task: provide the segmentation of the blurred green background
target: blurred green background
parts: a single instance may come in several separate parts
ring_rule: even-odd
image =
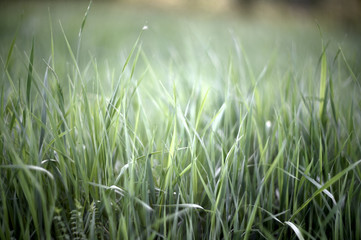
[[[358,2],[353,0],[345,0],[343,7],[355,5],[353,13],[343,17],[343,9],[339,8],[339,3],[335,1],[320,0],[316,2],[306,1],[252,1],[247,2],[225,1],[170,1],[166,0],[144,1],[112,1],[93,1],[91,7],[81,41],[81,47],[79,51],[79,65],[82,70],[92,65],[92,61],[97,60],[99,75],[110,80],[109,74],[114,70],[113,74],[117,76],[143,26],[147,25],[148,29],[143,35],[141,41],[143,51],[160,79],[169,79],[173,63],[182,75],[178,79],[190,82],[203,79],[206,85],[213,86],[216,90],[223,73],[227,69],[230,58],[235,58],[236,47],[235,40],[242,44],[256,75],[260,75],[267,65],[270,84],[283,78],[289,72],[301,76],[307,75],[309,79],[316,76],[323,42],[327,45],[327,55],[331,63],[340,47],[349,60],[350,67],[355,72],[360,72],[361,52],[361,33],[358,18]],[[28,59],[23,55],[28,56],[33,38],[35,45],[35,57],[34,66],[40,74],[47,68],[43,61],[51,56],[50,25],[53,29],[55,49],[55,65],[59,75],[66,76],[71,72],[71,60],[61,28],[62,26],[72,48],[76,51],[80,26],[89,1],[54,1],[7,2],[1,2],[0,15],[0,54],[3,63],[12,41],[16,35],[15,51],[9,65],[9,70],[14,79],[21,79],[26,73]],[[142,69],[148,64],[142,61],[137,64],[138,69]],[[311,67],[317,70],[305,74],[304,70]],[[349,84],[340,83],[340,91]],[[15,60],[23,59],[23,63],[15,62]]]
[[[149,1],[107,1],[93,1],[82,37],[79,59],[79,65],[83,69],[90,66],[93,58],[97,61],[100,76],[108,76],[112,69],[120,70],[144,24],[150,28],[142,36],[142,50],[152,64],[160,79],[168,79],[171,64],[177,64],[177,69],[185,75],[177,77],[191,81],[188,77],[205,79],[206,85],[216,86],[221,76],[222,69],[227,69],[227,65],[236,50],[234,40],[239,41],[245,50],[256,75],[260,74],[264,67],[272,63],[269,79],[279,79],[284,74],[291,71],[304,75],[303,70],[311,66],[318,68],[322,39],[327,46],[329,61],[332,62],[339,47],[349,59],[351,68],[356,72],[360,72],[361,52],[361,34],[358,18],[358,2],[353,0],[345,0],[341,9],[337,1],[320,0],[316,2],[312,1],[239,1],[234,0],[212,1],[159,0]],[[14,60],[10,61],[10,70],[16,80],[24,76],[28,59],[23,57],[29,54],[33,37],[35,45],[35,58],[34,65],[40,74],[45,71],[46,65],[43,61],[51,56],[50,25],[53,29],[55,49],[55,65],[59,74],[65,76],[72,70],[69,66],[70,58],[61,28],[62,26],[74,52],[78,41],[78,34],[85,11],[88,6],[89,1],[54,1],[1,2],[0,15],[0,54],[3,63],[13,39],[16,35],[15,56],[11,59],[23,59],[22,65]],[[348,5],[352,10],[347,16],[344,12]],[[142,69],[147,63],[139,62],[136,66]]]
[[[197,76],[195,67],[202,61],[202,77],[217,80],[216,76],[219,72],[214,66],[226,67],[234,47],[234,36],[242,43],[256,74],[260,73],[264,66],[276,59],[277,69],[281,72],[286,72],[293,66],[300,66],[297,71],[301,71],[305,65],[316,66],[321,52],[321,41],[323,37],[328,45],[328,50],[335,53],[340,46],[352,63],[353,68],[357,73],[361,59],[361,35],[358,15],[359,1],[353,0],[344,0],[341,9],[339,1],[328,0],[308,1],[253,1],[241,0],[205,1],[165,0],[143,1],[107,1],[93,1],[83,35],[79,63],[84,68],[92,57],[96,58],[103,75],[110,69],[122,64],[128,54],[143,26],[148,25],[149,29],[142,37],[142,49],[159,72],[167,76],[169,67],[165,59],[183,65],[184,73],[190,76]],[[12,2],[4,1],[0,2],[0,55],[5,57],[16,34],[15,55],[14,59],[24,59],[23,65],[27,66],[27,60],[23,57],[24,52],[29,52],[33,37],[35,44],[35,69],[44,72],[46,64],[40,59],[48,59],[51,54],[50,39],[50,24],[53,29],[57,70],[66,74],[68,70],[69,56],[61,29],[62,25],[72,47],[76,48],[80,26],[89,1],[44,1]],[[14,64],[13,73],[21,76],[27,68],[19,69],[21,64]],[[347,8],[354,9],[346,14]],[[198,61],[195,65],[190,59]]]
[[[261,68],[273,52],[286,55],[297,54],[297,59],[304,59],[298,55],[314,57],[319,54],[321,40],[318,24],[326,40],[330,39],[330,46],[335,48],[339,45],[354,58],[359,59],[361,30],[360,0],[276,0],[272,1],[230,0],[211,1],[200,0],[196,1],[184,0],[155,0],[149,1],[137,0],[133,1],[121,0],[94,0],[92,5],[82,41],[82,53],[87,60],[90,53],[101,59],[112,60],[119,57],[120,52],[126,53],[133,44],[143,25],[149,25],[149,31],[143,37],[143,50],[158,55],[176,53],[182,57],[186,57],[184,49],[189,49],[186,45],[197,43],[201,49],[209,48],[215,51],[229,51],[229,47],[232,43],[232,31],[239,38],[252,59],[261,64],[255,64]],[[21,52],[30,49],[31,41],[34,36],[37,52],[49,56],[50,44],[50,22],[54,28],[55,40],[57,48],[65,50],[65,43],[60,28],[60,22],[71,43],[75,47],[81,22],[89,1],[67,1],[46,0],[42,1],[0,1],[0,50],[3,56],[8,50],[12,40],[17,32],[17,46]],[[67,56],[59,53],[57,57]]]

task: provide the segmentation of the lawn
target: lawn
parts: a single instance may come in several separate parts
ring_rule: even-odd
[[[35,2],[4,5],[0,8],[0,198],[0,239],[343,239],[361,239],[361,48],[361,34],[354,28],[348,28],[331,20],[289,13],[248,16],[232,11],[228,14],[207,11],[152,9],[115,3],[93,3],[87,11],[88,3],[57,3]]]

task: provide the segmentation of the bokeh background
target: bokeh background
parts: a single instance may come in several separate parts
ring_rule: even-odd
[[[98,61],[100,74],[107,75],[110,68],[121,64],[129,53],[144,24],[148,26],[148,30],[142,37],[142,50],[152,63],[158,73],[163,73],[167,79],[169,66],[167,61],[176,62],[186,75],[197,77],[202,72],[202,78],[217,81],[218,66],[225,68],[230,57],[235,50],[234,39],[241,43],[247,53],[256,74],[260,74],[265,66],[272,62],[280,72],[287,72],[295,66],[299,66],[297,70],[301,72],[305,65],[317,67],[322,48],[321,43],[327,44],[327,50],[331,62],[340,47],[349,59],[355,72],[360,69],[361,55],[361,0],[277,0],[269,1],[255,0],[154,0],[150,1],[142,0],[93,0],[84,30],[79,51],[79,63],[81,67],[86,67],[92,57]],[[27,65],[26,60],[23,56],[24,52],[28,53],[31,48],[32,39],[34,39],[36,60],[34,64],[40,72],[44,71],[46,66],[41,59],[48,59],[51,54],[50,37],[50,26],[53,29],[57,70],[66,74],[69,69],[69,55],[61,28],[63,29],[74,51],[77,45],[80,26],[89,2],[84,0],[72,1],[41,0],[35,1],[1,1],[0,2],[0,56],[6,56],[13,40],[16,35],[15,53],[19,59],[24,59],[23,66]],[[14,68],[14,73],[23,74],[20,70]],[[202,63],[201,70],[194,68]],[[137,64],[142,69],[142,62]]]

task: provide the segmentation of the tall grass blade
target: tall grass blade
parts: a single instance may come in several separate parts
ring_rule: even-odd
[[[321,69],[320,78],[320,87],[319,96],[320,100],[319,113],[319,117],[324,124],[325,121],[325,117],[327,105],[326,97],[327,79],[327,67],[326,50],[322,45]]]
[[[34,54],[34,39],[33,37],[31,51],[30,56],[28,70],[28,74],[26,88],[26,99],[27,101],[29,107],[30,105],[30,95],[32,79],[33,78],[32,74],[33,70]]]
[[[78,63],[79,55],[80,47],[81,43],[82,35],[85,25],[87,18],[92,2],[92,0],[90,0],[89,4],[83,18],[80,29],[78,35],[78,44],[77,46],[76,59]]]
[[[41,115],[41,121],[43,125],[41,128],[40,136],[39,141],[39,157],[41,157],[43,144],[45,133],[45,129],[47,118],[47,103],[46,105],[47,98],[47,94],[46,89],[48,85],[48,67],[47,67],[45,72],[43,85],[44,83],[44,88],[42,93],[43,97],[43,103]],[[49,57],[48,66],[50,63],[50,59]],[[38,160],[41,161],[41,159]]]

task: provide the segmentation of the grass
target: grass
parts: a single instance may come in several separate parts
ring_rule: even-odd
[[[50,11],[41,7],[25,13],[17,31],[7,29],[11,26],[3,20],[1,41],[0,128],[0,239],[7,239],[159,239],[361,239],[361,207],[361,134],[360,59],[359,36],[351,33],[347,39],[339,28],[324,28],[321,37],[314,22],[270,23],[261,19],[217,18],[210,16],[197,17],[179,14],[175,17],[162,12],[154,14],[145,10],[126,9],[117,17],[115,9],[96,4],[81,17],[79,8],[69,9],[66,16],[62,5]],[[140,10],[141,18],[131,14]],[[12,16],[2,14],[6,20]],[[28,33],[30,27],[36,34]]]

